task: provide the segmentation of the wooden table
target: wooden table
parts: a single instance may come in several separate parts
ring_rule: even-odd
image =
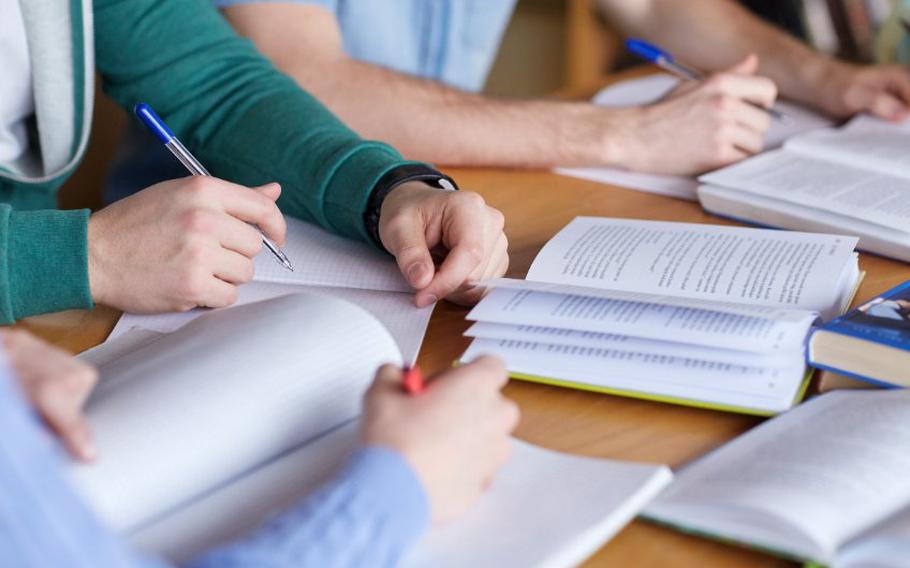
[[[699,456],[757,424],[761,419],[513,381],[507,388],[507,394],[519,403],[524,415],[517,436],[545,447],[584,455],[665,463],[677,467]],[[730,223],[704,213],[697,204],[559,176],[548,172],[462,169],[449,171],[463,187],[480,192],[490,204],[505,212],[512,264],[508,275],[522,278],[542,245],[575,216],[588,215],[724,224]],[[792,564],[770,556],[685,535],[636,520],[591,559],[586,566],[786,566]],[[19,324],[74,353],[102,342],[115,324],[119,312],[101,306],[93,311],[76,311],[32,318]],[[469,343],[461,335],[467,326],[464,317],[468,310],[442,302],[436,309],[418,362],[429,372],[447,368]],[[910,278],[910,265],[864,254],[860,262],[867,275],[857,298],[862,301]]]

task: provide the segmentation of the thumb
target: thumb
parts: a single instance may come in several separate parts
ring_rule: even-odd
[[[752,75],[757,72],[759,65],[759,58],[753,53],[751,53],[742,60],[725,70],[726,73],[744,75]]]
[[[402,376],[403,370],[398,366],[391,364],[383,364],[377,371],[372,385],[369,389],[370,393],[384,392],[393,391],[398,392],[402,390]]]
[[[418,291],[429,285],[433,278],[435,269],[427,244],[423,224],[417,221],[417,214],[414,217],[403,222],[392,224],[394,228],[389,229],[388,234],[382,237],[384,245],[395,257],[401,272],[410,286]]]
[[[277,183],[273,182],[264,185],[252,188],[255,191],[267,197],[272,201],[277,201],[281,194],[281,186]]]

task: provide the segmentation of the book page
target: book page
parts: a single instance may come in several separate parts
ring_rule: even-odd
[[[832,564],[832,568],[904,568],[910,555],[910,508],[901,511],[894,516],[861,535],[842,549]]]
[[[702,309],[529,290],[495,288],[466,316],[469,320],[503,324],[533,326],[598,333],[611,333],[712,347],[722,345],[729,349],[763,353],[799,348],[803,344],[809,328],[815,319],[815,315],[806,312],[800,320],[793,321],[746,316]]]
[[[676,481],[646,512],[659,520],[789,552],[821,562],[830,562],[836,549],[858,534],[896,513],[910,502],[910,452],[910,390],[869,391],[844,391],[825,394],[755,429],[682,470]]]
[[[463,517],[445,525],[431,527],[403,561],[402,566],[431,566],[439,568],[450,566],[566,566],[578,563],[617,532],[670,480],[671,474],[665,467],[572,456],[544,450],[516,440],[508,464],[495,476],[491,488]],[[357,428],[354,422],[308,444],[211,493],[178,512],[133,534],[131,541],[145,551],[162,555],[177,564],[214,545],[247,534],[273,515],[296,504],[338,468],[356,444]]]
[[[794,308],[816,311],[828,317],[839,311],[841,291],[831,284],[841,282],[848,270],[858,275],[855,247],[858,239],[849,237],[722,226],[590,217],[577,217],[551,239],[536,257],[527,275],[527,280],[567,285],[755,305]]]
[[[413,363],[417,358],[434,306],[419,308],[414,306],[412,293],[385,292],[373,290],[318,286],[307,286],[253,282],[240,287],[236,306],[301,292],[325,295],[341,299],[357,305],[368,311],[384,325],[399,347],[405,362]],[[205,308],[199,308],[186,312],[148,315],[124,313],[106,341],[113,341],[131,329],[142,329],[165,333],[173,331],[202,315],[215,310]]]
[[[769,350],[760,352],[732,349],[726,346],[702,346],[685,342],[685,336],[673,341],[652,339],[613,333],[583,331],[531,325],[505,324],[480,321],[473,324],[463,335],[470,337],[526,341],[556,345],[563,345],[648,353],[674,357],[685,357],[748,366],[786,366],[796,359],[803,359],[805,346],[801,343],[792,343],[777,341],[767,343]]]
[[[624,350],[549,344],[524,341],[489,339],[475,339],[460,360],[467,362],[485,353],[503,358],[509,373],[533,380],[554,381],[605,389],[651,398],[655,396],[690,401],[694,403],[733,406],[766,414],[780,412],[793,405],[803,383],[805,368],[802,358],[792,361],[789,367],[768,367],[739,365],[679,356],[656,355],[646,351],[634,352]]]
[[[726,187],[812,208],[861,219],[892,229],[905,232],[910,221],[910,180],[885,173],[855,167],[843,161],[834,162],[787,150],[768,153],[701,177],[701,182]]]
[[[101,382],[87,404],[87,413],[101,457],[91,465],[75,465],[72,472],[75,484],[102,519],[116,531],[127,532],[212,488],[358,415],[362,396],[380,363],[402,363],[394,342],[377,319],[352,304],[323,296],[298,294],[208,313],[181,328],[100,367]]]
[[[884,173],[910,181],[910,154],[907,150],[910,145],[910,121],[895,123],[867,115],[859,115],[842,128],[827,128],[792,138],[785,146],[786,150],[797,152],[838,164],[842,164],[872,172]]]
[[[555,173],[633,189],[695,201],[698,182],[694,177],[640,173],[617,168],[597,167],[581,168],[556,168]],[[621,82],[603,89],[592,99],[595,104],[608,107],[620,107],[651,104],[661,99],[679,83],[678,79],[666,74],[654,74]],[[764,141],[764,149],[778,148],[786,139],[798,134],[832,125],[832,121],[802,106],[786,101],[778,101],[774,106],[788,115],[786,120],[772,120]]]
[[[255,281],[285,284],[296,284],[405,292],[412,292],[401,274],[394,259],[389,255],[377,250],[368,244],[335,235],[317,226],[286,216],[287,228],[286,244],[283,248],[294,268],[294,272],[288,271],[264,248],[255,259]]]

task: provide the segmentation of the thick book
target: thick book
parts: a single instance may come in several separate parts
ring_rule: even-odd
[[[466,316],[475,322],[465,334],[475,338],[461,359],[466,360],[487,352],[503,357],[511,375],[520,379],[627,396],[769,416],[788,409],[801,399],[808,383],[804,354],[806,338],[815,321],[833,319],[847,308],[862,277],[854,249],[856,238],[736,227],[588,217],[578,217],[551,239],[536,257],[525,280],[499,279],[487,282],[491,292]]]
[[[910,122],[895,124],[867,116],[859,116],[843,127],[819,129],[788,139],[781,148],[701,176],[698,197],[703,207],[711,213],[769,227],[859,236],[859,249],[910,262],[910,154],[906,150],[910,144]]]
[[[910,453],[910,391],[893,389],[873,391],[842,391],[825,394],[765,423],[680,470],[673,484],[644,510],[643,517],[687,532],[749,546],[810,563],[840,568],[906,568],[910,554]]]
[[[812,366],[871,383],[887,386],[910,387],[910,281],[877,297],[814,331],[808,345],[807,360]]]
[[[73,466],[73,482],[104,521],[140,549],[179,563],[211,547],[246,534],[269,518],[294,505],[335,472],[357,444],[357,420],[364,393],[381,363],[403,363],[399,345],[373,315],[349,302],[322,294],[296,294],[205,313],[170,333],[133,329],[87,357],[100,365],[101,382],[86,407],[101,457],[94,464]],[[405,560],[403,566],[568,566],[581,561],[618,531],[672,479],[667,467],[566,455],[515,441],[512,456],[479,502],[460,520],[431,528]]]

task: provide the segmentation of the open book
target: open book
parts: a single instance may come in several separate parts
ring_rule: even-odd
[[[910,156],[910,122],[895,124],[861,115],[842,128],[817,130],[788,140],[780,150],[767,153],[700,177],[699,199],[704,208],[712,213],[763,225],[789,229],[858,235],[860,249],[910,262]]]
[[[101,382],[86,407],[101,457],[95,464],[74,466],[72,475],[77,487],[107,524],[142,549],[179,563],[212,546],[247,533],[273,515],[296,504],[337,469],[356,445],[361,398],[380,363],[402,363],[396,343],[378,320],[359,307],[328,295],[297,294],[205,313],[172,333],[133,330],[86,356],[100,366]],[[568,456],[516,442],[512,457],[479,504],[458,522],[432,528],[406,560],[405,566],[564,566],[581,561],[629,521],[672,477],[666,467]]]
[[[645,517],[689,531],[747,544],[802,560],[808,560],[836,567],[897,568],[906,566],[910,557],[910,475],[910,391],[891,390],[875,392],[845,391],[826,394],[762,425],[680,471],[674,483],[645,511]]]
[[[587,217],[578,217],[551,239],[536,257],[525,280],[498,279],[487,283],[493,289],[466,317],[476,322],[465,334],[475,338],[463,357],[463,361],[487,352],[502,357],[514,378],[637,397],[758,414],[772,414],[789,408],[801,398],[806,385],[805,342],[809,329],[818,318],[828,320],[846,310],[861,278],[853,238],[734,227]]]
[[[332,234],[316,226],[287,216],[287,236],[285,250],[295,267],[295,272],[289,272],[279,265],[268,251],[264,251],[255,258],[255,280],[239,288],[237,306],[302,291],[334,296],[359,305],[380,320],[396,341],[406,362],[411,364],[416,360],[433,307],[419,309],[414,306],[413,292],[401,275],[394,259],[366,244]],[[124,314],[110,335],[109,340],[113,340],[132,329],[142,329],[164,332],[174,331],[209,310],[200,308],[184,313],[150,315]]]
[[[643,173],[608,167],[589,167],[585,168],[557,168],[555,173],[608,184],[695,201],[698,183],[694,176],[663,175]],[[592,100],[594,104],[606,107],[621,107],[652,104],[661,99],[678,84],[679,78],[661,73],[624,81],[601,90]],[[777,148],[787,139],[794,135],[834,124],[830,120],[809,109],[788,101],[778,101],[774,106],[788,115],[786,120],[773,120],[763,142],[765,149]]]

